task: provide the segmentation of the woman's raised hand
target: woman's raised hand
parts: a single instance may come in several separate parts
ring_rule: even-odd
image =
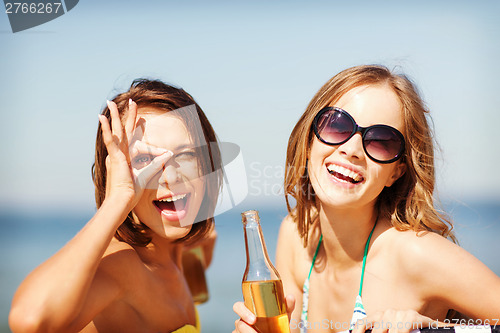
[[[137,108],[137,104],[129,99],[129,108],[124,127],[120,119],[118,108],[115,103],[111,101],[107,102],[111,118],[111,125],[105,116],[99,115],[102,131],[103,140],[108,152],[106,160],[106,167],[107,171],[106,178],[106,198],[113,197],[118,197],[122,200],[127,200],[130,209],[132,209],[138,201],[148,183],[154,175],[161,171],[164,165],[173,154],[172,152],[165,149],[152,146],[140,141],[131,142],[136,128]],[[131,159],[131,151],[135,159],[138,155],[147,153],[151,158],[150,162],[142,167],[138,167]]]

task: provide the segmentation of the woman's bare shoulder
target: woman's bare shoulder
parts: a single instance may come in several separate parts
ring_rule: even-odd
[[[289,213],[282,221],[281,223],[280,230],[280,235],[283,234],[288,237],[300,238],[299,234],[298,233],[297,226],[293,218]]]
[[[451,241],[442,236],[430,231],[418,231],[409,230],[401,231],[394,228],[389,228],[383,235],[385,246],[393,255],[392,257],[403,267],[414,268],[423,265],[427,265],[437,257],[450,255],[450,252],[460,251],[459,247]]]
[[[450,240],[432,231],[411,231],[413,230],[400,231],[392,229],[393,237],[394,241],[393,246],[400,248],[402,251],[400,259],[404,259],[405,255],[407,259],[417,260],[419,262],[430,260],[444,250],[450,251],[459,251],[460,248]]]
[[[399,267],[399,273],[405,278],[423,284],[430,286],[434,285],[439,282],[434,276],[440,276],[440,280],[444,281],[448,278],[456,280],[456,276],[460,275],[460,271],[464,269],[471,269],[483,271],[485,267],[479,260],[462,248],[450,240],[434,232],[428,231],[415,232],[410,230],[406,231],[399,231],[394,229],[389,230],[390,236],[387,243],[390,248],[389,250],[394,260],[395,267]]]
[[[302,286],[308,271],[308,268],[311,263],[309,249],[312,242],[309,242],[308,246],[304,247],[304,242],[298,231],[297,225],[292,216],[288,215],[283,219],[280,229],[278,240],[276,259],[277,262],[280,267],[285,267],[292,275],[296,284]]]
[[[500,278],[478,259],[461,247],[444,237],[434,232],[419,232],[390,230],[391,236],[394,241],[390,250],[393,254],[399,277],[406,280],[414,288],[418,287],[419,292],[424,298],[441,300],[453,308],[474,318],[487,318],[494,313],[489,309],[498,309],[499,303],[497,295],[500,291]]]
[[[283,220],[281,224],[278,239],[278,246],[287,250],[287,252],[291,251],[290,255],[293,255],[304,250],[303,241],[298,231],[297,226],[292,216],[289,213]]]
[[[113,239],[105,252],[99,265],[98,271],[117,282],[129,280],[134,276],[138,276],[144,267],[144,265],[136,251],[132,246],[124,242]]]

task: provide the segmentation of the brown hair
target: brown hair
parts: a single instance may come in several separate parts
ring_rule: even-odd
[[[213,227],[213,214],[221,184],[221,176],[222,170],[220,153],[216,135],[211,125],[203,111],[190,94],[183,90],[164,83],[158,80],[137,79],[132,82],[129,90],[116,96],[113,100],[117,105],[122,121],[128,109],[128,100],[132,99],[139,107],[152,107],[161,111],[167,112],[191,105],[195,106],[199,121],[195,121],[196,117],[189,113],[181,113],[181,117],[197,147],[201,147],[202,158],[198,158],[203,175],[211,174],[211,177],[206,177],[204,197],[196,221],[202,222],[194,223],[188,235],[178,240],[179,242],[186,241],[193,242],[207,234]],[[95,197],[97,208],[101,206],[104,200],[106,192],[106,171],[105,160],[108,153],[103,141],[100,122],[97,131],[95,154],[95,161],[92,167],[92,177],[95,187]],[[148,227],[137,219],[134,213],[130,212],[125,220],[116,231],[115,236],[118,240],[137,246],[146,246],[151,240]],[[111,121],[110,111],[107,105],[101,113]],[[203,134],[195,129],[200,122]]]
[[[313,140],[312,122],[317,112],[323,108],[332,105],[353,88],[364,85],[386,84],[392,88],[401,101],[405,130],[405,153],[400,163],[406,163],[406,172],[390,187],[384,188],[378,197],[377,206],[381,215],[390,217],[392,225],[399,230],[432,231],[456,241],[452,231],[453,225],[446,215],[437,211],[435,207],[433,194],[435,185],[433,136],[427,121],[428,112],[415,86],[407,76],[393,73],[384,66],[374,65],[367,65],[353,67],[340,72],[323,85],[313,98],[294,128],[288,142],[284,185],[287,207],[290,214],[294,219],[305,246],[307,245],[309,227],[317,219],[317,209],[314,190],[311,185],[307,172],[307,161],[309,149]],[[297,205],[292,209],[288,195],[295,199]]]

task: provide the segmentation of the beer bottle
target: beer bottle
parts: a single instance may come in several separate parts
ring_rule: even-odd
[[[282,282],[277,271],[269,259],[262,232],[259,219],[258,212],[254,210],[250,210],[242,213],[242,221],[244,229],[247,262],[245,271],[242,282],[242,289],[245,306],[253,312],[257,319],[254,328],[260,333],[289,333],[290,331]]]
[[[184,275],[192,295],[195,304],[200,304],[208,301],[209,295],[205,274],[205,265],[204,254],[201,246],[198,246],[183,252],[183,256],[182,258]]]

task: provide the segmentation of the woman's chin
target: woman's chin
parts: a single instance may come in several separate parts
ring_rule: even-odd
[[[192,224],[186,226],[176,227],[169,226],[164,229],[164,238],[174,241],[182,238],[189,234],[190,233]]]

